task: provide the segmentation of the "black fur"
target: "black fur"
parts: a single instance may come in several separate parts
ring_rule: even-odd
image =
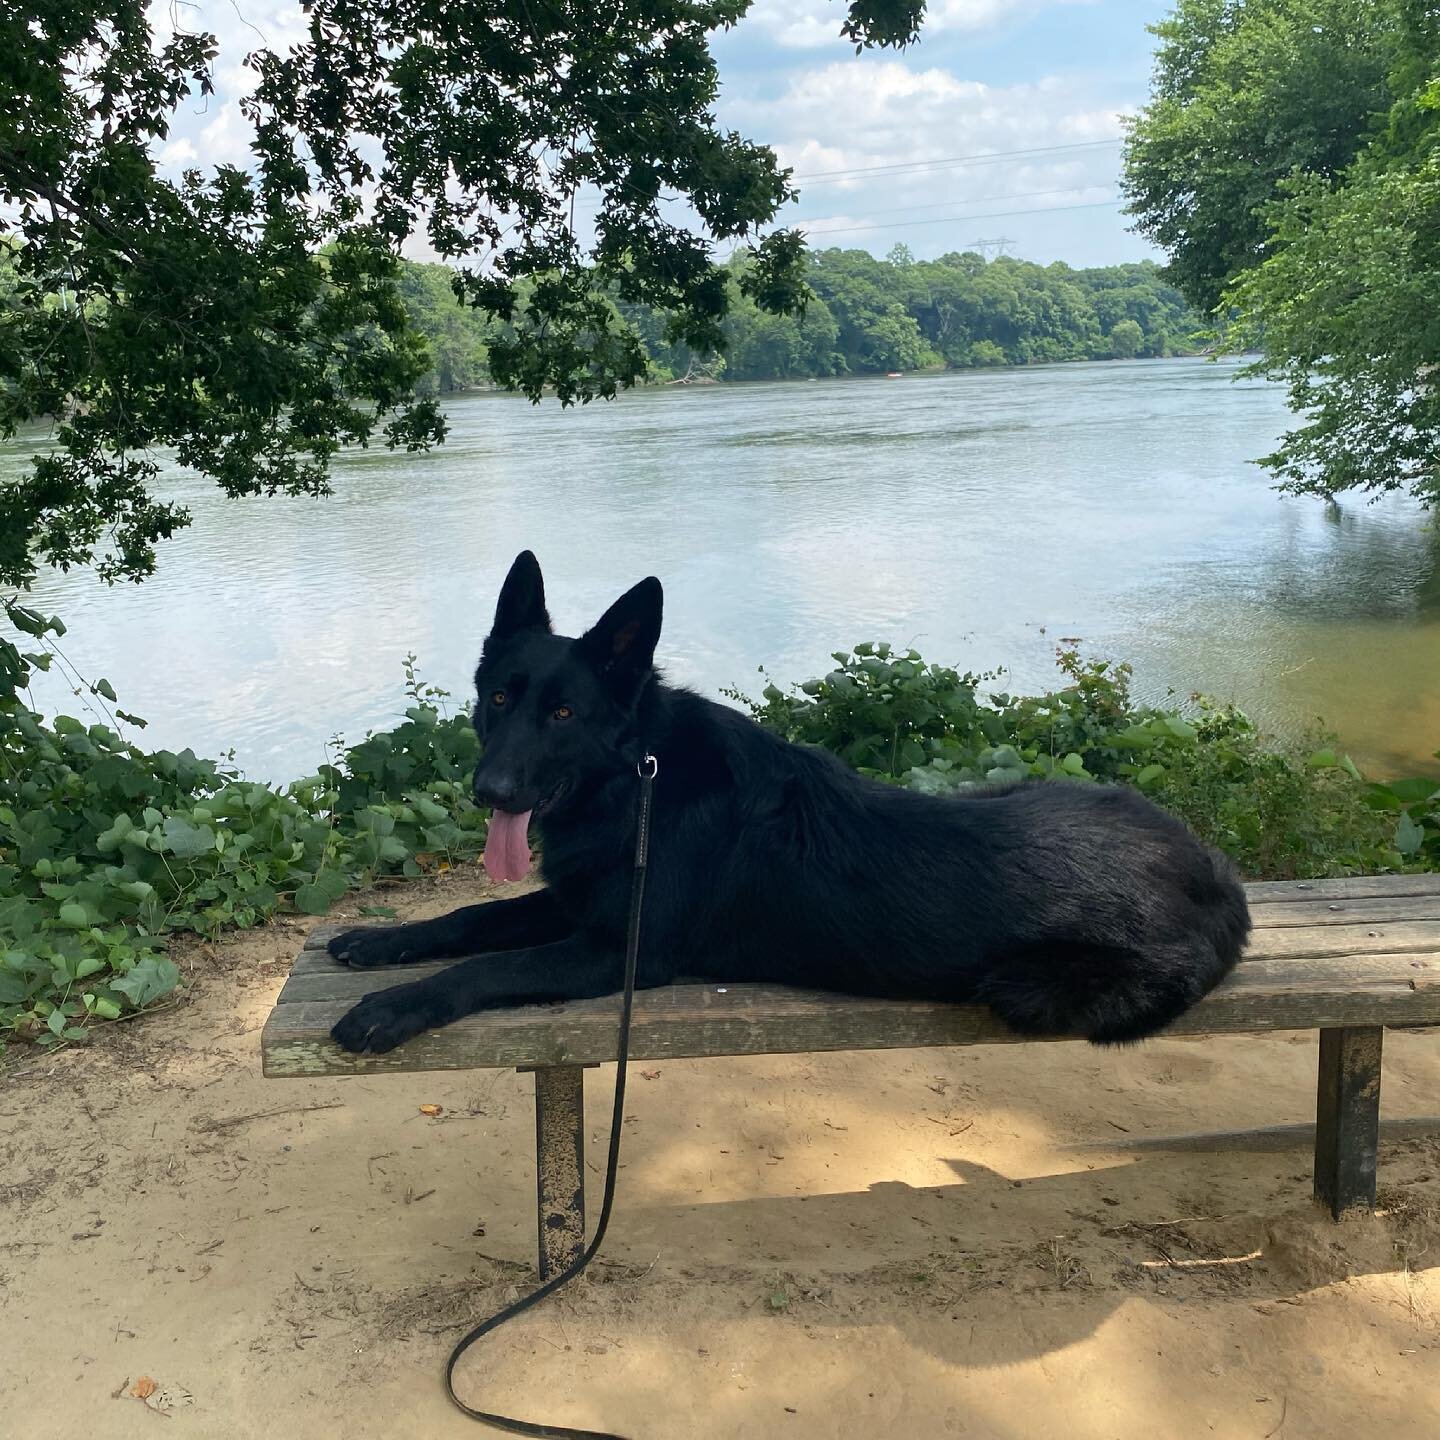
[[[334,1027],[336,1041],[349,1051],[386,1051],[418,1033],[483,1008],[604,995],[620,987],[637,804],[636,760],[649,751],[659,758],[638,984],[660,986],[682,974],[720,981],[768,981],[849,993],[985,1003],[1022,1033],[1083,1036],[1097,1043],[1131,1042],[1159,1031],[1212,988],[1236,962],[1250,928],[1245,896],[1228,861],[1135,791],[1106,785],[1041,782],[938,799],[859,778],[827,752],[782,742],[737,712],[665,683],[651,669],[663,602],[658,580],[642,580],[578,641],[552,634],[538,563],[525,551],[507,577],[477,673],[476,727],[485,748],[473,780],[478,800],[517,813],[533,807],[546,889],[394,928],[351,930],[330,941],[330,953],[356,967],[469,956],[439,975],[367,996]]]

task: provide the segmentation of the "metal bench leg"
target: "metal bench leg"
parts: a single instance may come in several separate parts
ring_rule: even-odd
[[[1373,1209],[1375,1203],[1383,1029],[1377,1025],[1321,1029],[1320,1034],[1316,1132],[1315,1139],[1314,1194],[1338,1221],[1346,1210],[1357,1208]]]
[[[580,1255],[585,1241],[583,1069],[580,1065],[536,1067],[534,1071],[536,1106],[537,1194],[540,1276],[543,1281],[567,1268]]]

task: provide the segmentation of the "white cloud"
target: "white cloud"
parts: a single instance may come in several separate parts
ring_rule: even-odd
[[[158,153],[158,162],[162,167],[181,168],[193,165],[198,160],[198,153],[193,143],[187,138],[182,137],[163,146]]]
[[[780,95],[736,97],[725,103],[726,118],[740,124],[755,138],[772,144],[798,174],[933,159],[941,156],[1115,139],[1122,133],[1118,111],[1089,103],[1075,83],[1055,75],[1012,86],[995,86],[960,78],[942,67],[916,68],[899,59],[875,63],[838,62],[795,72]]]
[[[907,63],[906,59],[865,57],[794,70],[778,95],[756,91],[726,99],[722,118],[756,140],[772,145],[795,174],[802,198],[781,217],[782,223],[803,225],[818,243],[881,249],[901,239],[923,256],[1003,233],[1028,241],[1019,251],[1051,259],[1058,234],[1105,226],[1111,239],[1096,241],[1110,256],[1144,252],[1124,243],[1117,208],[1101,208],[1115,197],[1122,129],[1118,109],[1081,80],[1052,74],[1023,84],[996,86],[964,78],[945,68]],[[1053,212],[1048,219],[1029,221],[1014,211]],[[1050,245],[1027,243],[1038,234]]]

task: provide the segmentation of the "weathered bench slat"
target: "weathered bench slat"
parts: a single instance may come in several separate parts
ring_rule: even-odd
[[[1257,933],[1251,946],[1263,949],[1268,942],[1257,932],[1274,929],[1299,929],[1348,925],[1372,928],[1376,925],[1426,921],[1440,922],[1440,895],[1430,896],[1379,898],[1345,902],[1292,902],[1251,906],[1251,918]],[[293,974],[324,967],[329,963],[323,946],[343,927],[316,926],[306,937],[304,950],[295,962]],[[388,928],[382,921],[376,928]]]
[[[1251,905],[1250,913],[1254,930],[1357,924],[1393,923],[1403,921],[1440,919],[1440,894],[1430,896],[1373,897],[1349,900],[1261,903]]]
[[[1386,921],[1440,919],[1440,874],[1367,877],[1328,881],[1257,882],[1245,886],[1255,929]],[[326,922],[311,928],[304,940],[305,952],[321,950],[332,936],[357,926],[355,922]],[[360,920],[359,925],[384,926],[388,921]]]
[[[1440,951],[1440,918],[1351,922],[1347,916],[1328,914],[1322,923],[1300,926],[1280,926],[1255,931],[1242,958],[1243,965],[1272,960],[1312,958],[1321,959],[1397,953],[1433,954]],[[325,998],[332,994],[363,994],[387,984],[401,983],[404,978],[417,979],[436,968],[432,962],[365,972],[339,972],[336,964],[323,951],[311,949],[298,958],[290,982],[296,989],[282,997],[282,1001],[307,993],[310,998]],[[312,977],[332,976],[338,973],[354,973],[364,977],[362,990],[337,989],[327,981],[308,988],[299,982]]]
[[[287,981],[277,1001],[277,1005],[287,1005],[295,1002],[334,1000],[349,998],[353,1001],[379,989],[424,978],[449,968],[458,962],[453,960],[421,963],[367,970],[352,970],[327,959],[322,963],[302,970],[298,964]]]
[[[1252,882],[1244,886],[1252,905],[1289,900],[1350,900],[1373,897],[1440,895],[1440,873],[1422,873],[1418,874],[1360,876],[1325,880]]]
[[[1254,931],[1242,959],[1248,961],[1288,958],[1320,958],[1389,953],[1433,954],[1440,950],[1440,920],[1407,920],[1392,922],[1349,923],[1300,928],[1279,928]]]
[[[1326,984],[1394,973],[1421,983],[1440,983],[1440,962],[1427,955],[1403,952],[1352,956],[1316,957],[1277,957],[1254,960],[1242,970],[1247,989],[1258,990],[1273,982],[1288,986],[1313,983]],[[353,970],[331,963],[290,976],[278,998],[276,1007],[283,1008],[298,1004],[320,1002],[352,1004],[375,991],[442,972],[457,962],[444,961],[366,970]],[[703,988],[718,989],[714,982],[691,981]],[[798,993],[784,987],[769,987],[779,994]],[[756,988],[735,986],[736,992]]]
[[[638,1059],[963,1045],[1023,1041],[986,1008],[835,996],[775,987],[687,985],[640,992],[636,997],[630,1053]],[[333,999],[278,1004],[266,1025],[262,1043],[266,1074],[275,1077],[391,1071],[595,1063],[615,1058],[617,1007],[613,996],[601,999],[487,1012],[420,1036],[390,1054],[357,1056],[342,1052],[328,1040],[328,1030],[350,1001]],[[1361,962],[1272,961],[1243,966],[1172,1026],[1169,1034],[1238,1033],[1348,1025],[1402,1025],[1440,1022],[1440,956],[1370,955]],[[362,977],[370,988],[381,988],[396,972],[376,971]]]

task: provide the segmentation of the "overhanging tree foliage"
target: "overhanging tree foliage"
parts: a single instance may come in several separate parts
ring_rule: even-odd
[[[1379,492],[1407,488],[1427,506],[1440,501],[1440,241],[1440,4],[1426,0],[1181,0],[1172,19],[1156,29],[1162,40],[1151,103],[1135,123],[1127,146],[1124,183],[1141,230],[1169,251],[1168,275],[1199,307],[1215,312],[1231,350],[1259,350],[1261,358],[1250,370],[1284,382],[1302,421],[1265,460],[1287,491],[1330,495],[1356,488]]]
[[[1266,212],[1282,181],[1295,172],[1333,178],[1351,161],[1363,144],[1372,115],[1384,106],[1392,23],[1383,0],[1179,0],[1171,17],[1151,28],[1159,40],[1150,101],[1130,124],[1121,183],[1139,230],[1168,253],[1167,277],[1203,314],[1214,312],[1230,279],[1261,259],[1269,231]]]
[[[566,402],[611,395],[644,372],[644,350],[594,285],[667,311],[672,338],[707,350],[722,342],[728,288],[706,240],[751,237],[790,194],[772,152],[718,126],[709,35],[742,19],[750,0],[628,0],[614,7],[567,0],[310,0],[308,39],[284,55],[262,48],[248,58],[259,80],[244,110],[253,127],[252,164],[166,174],[156,157],[178,105],[213,91],[214,37],[201,33],[155,34],[145,0],[25,0],[0,12],[0,207],[16,272],[14,293],[0,297],[0,436],[37,417],[57,417],[55,444],[20,481],[0,490],[0,584],[26,585],[39,565],[95,563],[106,578],[141,579],[155,567],[155,544],[188,521],[182,509],[155,496],[153,447],[173,446],[180,461],[212,476],[228,494],[325,493],[327,462],[339,447],[380,432],[387,444],[421,449],[444,435],[438,410],[414,391],[430,360],[407,320],[397,287],[397,251],[418,232],[440,256],[458,262],[457,290],[464,302],[509,323],[488,354],[491,374],[534,398],[549,386]],[[804,294],[800,237],[783,231],[757,244],[744,293],[772,313],[798,309]],[[917,33],[922,0],[854,0],[836,28],[858,47],[904,45]],[[585,257],[571,227],[573,197],[582,186],[598,197],[595,252]],[[664,198],[689,201],[704,236],[666,215]]]
[[[1253,369],[1287,384],[1292,407],[1306,417],[1266,460],[1288,490],[1328,495],[1351,489],[1381,492],[1406,488],[1428,508],[1440,505],[1440,163],[1440,8],[1430,0],[1404,0],[1402,42],[1390,81],[1395,98],[1377,125],[1375,137],[1334,187],[1297,175],[1271,213],[1272,251],[1264,263],[1239,277],[1227,297],[1239,316],[1231,337],[1234,348],[1259,348],[1262,358]]]

